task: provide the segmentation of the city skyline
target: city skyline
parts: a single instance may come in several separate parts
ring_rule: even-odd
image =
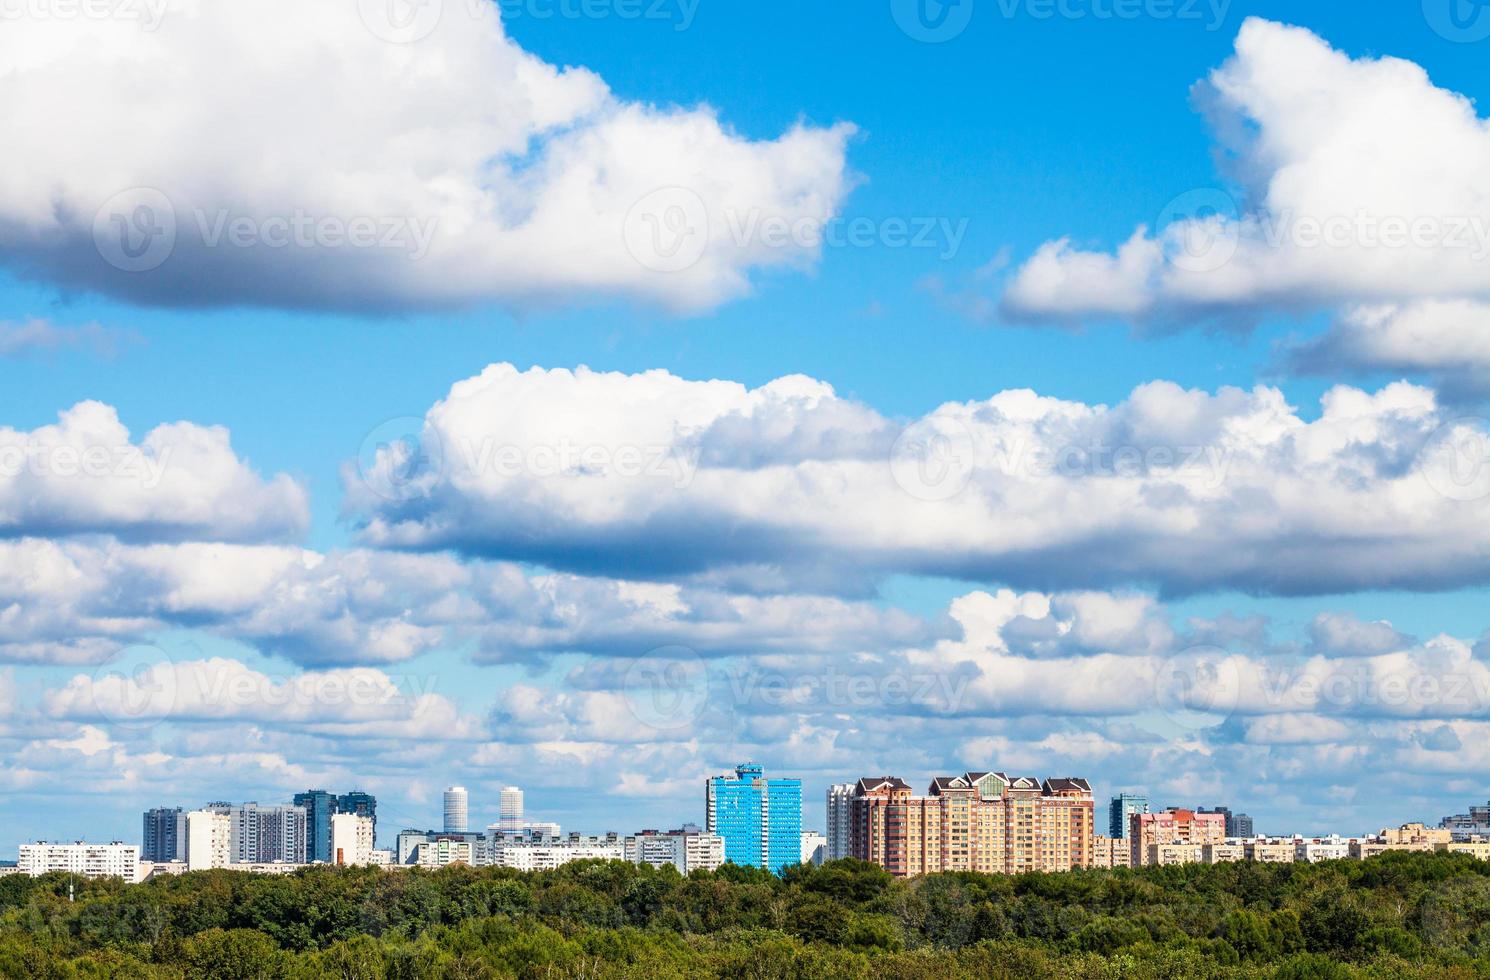
[[[147,810],[234,800],[289,807],[309,787],[376,798],[376,835],[499,824],[503,789],[523,788],[523,823],[599,830],[706,823],[700,784],[747,761],[801,784],[801,827],[825,831],[828,787],[892,775],[923,797],[931,779],[987,772],[1092,780],[1099,830],[1111,795],[1144,795],[1152,807],[1223,807],[1267,832],[1356,833],[1459,814],[1490,795],[1490,503],[1490,7],[1447,0],[1356,8],[1251,0],[1189,4],[998,3],[825,5],[590,4],[547,18],[520,2],[269,0],[20,5],[0,33],[0,129],[12,163],[0,192],[0,849],[28,839],[137,838]],[[337,812],[323,796],[307,800],[305,834],[326,855]],[[297,815],[263,815],[264,848],[300,831]]]
[[[498,818],[470,830],[420,824],[417,820],[390,832],[401,846],[404,835],[473,840],[482,836],[614,838],[639,833],[657,833],[655,827],[680,823],[684,828],[710,825],[716,821],[712,808],[722,780],[736,793],[756,781],[753,797],[757,823],[763,819],[761,805],[767,783],[789,788],[796,802],[785,835],[795,838],[799,829],[804,849],[809,837],[821,841],[821,860],[860,856],[853,841],[859,817],[853,814],[854,801],[867,795],[873,799],[890,790],[925,803],[910,783],[894,776],[864,777],[854,782],[832,784],[823,796],[822,822],[813,821],[816,806],[803,805],[800,781],[787,776],[766,781],[761,766],[749,762],[735,765],[732,772],[707,778],[702,823],[696,823],[688,813],[650,824],[628,816],[632,829],[610,826],[561,832],[557,822],[522,820],[523,788],[504,784],[497,802]],[[1284,829],[1260,834],[1251,817],[1222,804],[1201,805],[1195,802],[1156,804],[1143,794],[1122,793],[1105,798],[1083,777],[1033,778],[981,771],[954,777],[930,777],[927,793],[934,797],[979,788],[987,776],[1018,789],[1043,790],[1045,796],[1074,788],[1088,803],[1085,822],[1092,839],[1128,846],[1136,817],[1181,813],[1189,819],[1217,820],[1217,839],[1366,839],[1376,832],[1348,828],[1319,832]],[[173,852],[178,861],[185,850],[186,816],[195,811],[215,812],[230,818],[233,861],[249,864],[283,861],[283,853],[261,860],[254,842],[239,837],[246,819],[298,810],[306,862],[336,863],[331,857],[317,854],[313,801],[324,797],[331,802],[331,811],[367,816],[370,846],[385,844],[376,834],[376,797],[359,791],[343,794],[309,790],[292,794],[290,803],[210,801],[197,808],[171,804],[145,810],[142,830],[135,845],[142,861]],[[1411,814],[1399,826],[1431,826],[1452,832],[1456,841],[1490,841],[1490,804],[1468,806],[1467,812],[1443,815],[1437,822]],[[763,856],[769,831],[762,825],[752,840],[740,845],[728,843],[732,829],[720,828],[731,860],[739,860],[748,848]],[[90,834],[92,844],[130,842],[130,835]],[[20,843],[70,844],[72,839],[32,837]],[[448,787],[445,793],[463,791],[465,787]],[[516,822],[504,817],[516,809]],[[732,830],[738,833],[741,823],[736,819]],[[1135,852],[1143,845],[1133,840]]]

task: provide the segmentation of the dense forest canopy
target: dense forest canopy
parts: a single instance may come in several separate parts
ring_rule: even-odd
[[[127,886],[116,880],[86,882],[60,875],[0,878],[0,975],[7,977],[421,978],[446,977],[846,978],[1061,977],[1453,978],[1490,977],[1490,863],[1462,855],[1401,853],[1366,861],[1271,865],[1244,863],[1006,876],[958,873],[900,882],[874,866],[848,861],[789,869],[783,878],[736,866],[689,875],[617,862],[577,862],[555,871],[526,874],[495,868],[450,867],[436,872],[316,867],[283,877],[214,870]]]

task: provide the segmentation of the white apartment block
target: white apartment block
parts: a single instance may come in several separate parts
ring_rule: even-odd
[[[231,836],[232,862],[236,864],[305,863],[307,854],[307,814],[304,807],[289,805],[261,806],[255,802],[227,808],[232,823]],[[208,809],[221,810],[215,806]]]
[[[585,837],[573,833],[567,838],[543,838],[500,834],[486,842],[482,863],[525,871],[553,870],[572,861],[588,859],[628,861],[627,847],[624,840],[613,833],[602,837]]]
[[[827,795],[827,839],[826,860],[841,860],[851,856],[851,817],[855,786],[854,782],[831,785]]]
[[[139,873],[139,847],[116,842],[108,844],[92,844],[80,842],[68,844],[38,843],[20,845],[17,872],[36,877],[53,872],[64,872],[92,879],[116,877],[128,883],[136,883]]]
[[[825,835],[815,831],[803,830],[801,834],[801,864],[822,865],[827,859],[828,840]]]
[[[1295,839],[1295,860],[1299,862],[1316,863],[1331,860],[1342,860],[1351,858],[1351,839],[1335,837],[1309,839],[1299,838]]]
[[[229,813],[218,810],[198,810],[186,814],[187,837],[186,850],[186,863],[188,871],[196,871],[227,867],[232,861],[232,818]]]
[[[685,875],[695,870],[715,870],[725,862],[724,840],[720,835],[704,832],[695,826],[686,826],[681,829],[664,833],[652,831],[645,831],[625,839],[626,859],[635,864],[644,864],[659,868],[670,864]]]
[[[373,863],[374,842],[372,817],[350,813],[338,813],[331,816],[331,857],[334,864],[348,866],[365,866]]]
[[[474,865],[478,863],[479,846],[469,841],[449,839],[435,839],[421,842],[413,847],[410,863],[425,868],[433,869],[455,864]]]

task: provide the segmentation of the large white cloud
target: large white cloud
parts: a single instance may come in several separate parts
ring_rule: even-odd
[[[136,539],[266,540],[299,536],[308,526],[308,499],[302,488],[285,474],[265,481],[234,453],[226,428],[182,422],[159,425],[136,443],[111,406],[84,401],[61,413],[57,424],[24,430],[0,426],[0,536],[106,533]]]
[[[1110,317],[1150,324],[1345,306],[1334,340],[1313,352],[1334,367],[1440,372],[1450,368],[1476,368],[1484,381],[1485,317],[1464,301],[1490,299],[1490,127],[1467,97],[1435,86],[1421,66],[1394,57],[1351,58],[1308,31],[1251,18],[1241,27],[1234,56],[1197,88],[1197,98],[1212,122],[1238,194],[1202,188],[1181,195],[1115,252],[1086,250],[1067,237],[1047,243],[1014,273],[1003,294],[1002,309],[1010,318],[1067,322]],[[1403,310],[1353,313],[1360,304],[1400,304]],[[1471,364],[1444,363],[1456,346]]]
[[[428,412],[417,446],[391,445],[371,464],[346,469],[347,508],[362,519],[364,542],[394,549],[456,549],[483,556],[535,560],[566,569],[666,579],[708,576],[767,582],[774,589],[860,590],[884,573],[932,574],[1050,588],[1152,585],[1171,593],[1233,588],[1281,595],[1389,587],[1423,589],[1485,581],[1490,575],[1490,444],[1472,422],[1456,423],[1427,389],[1396,383],[1373,394],[1344,386],[1329,392],[1311,421],[1274,389],[1190,391],[1168,383],[1147,384],[1117,406],[1087,405],[1010,390],[978,402],[948,404],[904,428],[808,378],[785,378],[756,389],[722,381],[689,382],[663,372],[629,375],[494,366],[454,388]]]
[[[1490,304],[1466,300],[1425,300],[1413,302],[1363,305],[1343,310],[1325,335],[1298,344],[1285,355],[1285,367],[1298,372],[1329,374],[1346,368],[1364,372],[1410,372],[1432,378],[1442,393],[1458,398],[1490,392]]]
[[[853,128],[798,125],[774,140],[753,140],[729,130],[711,107],[659,107],[623,100],[590,70],[549,66],[505,36],[498,5],[480,0],[420,5],[409,31],[390,21],[396,5],[349,0],[163,1],[130,8],[150,12],[149,23],[127,17],[51,16],[48,10],[8,19],[0,40],[0,122],[10,163],[0,195],[0,262],[58,283],[164,305],[262,305],[370,309],[450,307],[486,301],[539,305],[587,296],[632,296],[682,309],[704,308],[747,290],[751,268],[808,264],[818,251],[806,238],[732,233],[731,228],[818,225],[835,215],[850,186],[844,150]]]
[[[568,652],[640,657],[659,647],[684,645],[700,656],[722,656],[747,651],[845,652],[920,643],[950,632],[950,627],[875,604],[809,596],[747,596],[706,589],[525,572],[515,565],[371,551],[321,553],[289,547],[195,543],[130,547],[111,541],[55,541],[29,538],[0,543],[0,663],[100,663],[168,628],[206,630],[305,665],[396,663],[442,648],[467,650],[483,662],[523,661]]]

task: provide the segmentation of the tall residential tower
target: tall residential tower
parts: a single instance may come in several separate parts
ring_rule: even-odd
[[[737,865],[760,867],[776,873],[801,862],[801,782],[797,779],[766,779],[760,765],[746,764],[736,768],[735,773],[713,777],[706,782],[707,830],[724,838],[726,860]]]

